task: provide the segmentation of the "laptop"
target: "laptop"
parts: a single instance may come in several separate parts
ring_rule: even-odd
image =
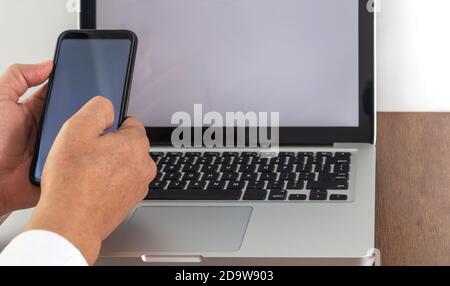
[[[366,1],[352,0],[209,0],[129,0],[81,1],[80,28],[129,29],[136,33],[140,40],[128,113],[144,122],[152,146],[150,154],[157,163],[158,175],[149,187],[147,198],[136,206],[121,225],[103,244],[97,265],[370,265],[374,263],[375,163],[374,16]],[[14,214],[0,228],[2,243],[6,243],[5,233],[13,235],[30,214],[29,210]],[[261,142],[252,142],[251,127],[258,128],[258,136],[266,126],[272,140],[269,149]],[[233,126],[226,117],[235,114],[244,116],[243,125]],[[179,142],[174,134],[180,131],[180,118],[189,121],[181,131],[185,132]],[[215,125],[214,144],[205,139]]]

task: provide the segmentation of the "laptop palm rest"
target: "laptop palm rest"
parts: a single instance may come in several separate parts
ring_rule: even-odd
[[[166,252],[232,252],[240,249],[252,211],[252,207],[150,207],[144,206],[137,209],[129,221],[124,225],[120,232],[125,231],[127,240],[118,244],[114,243],[113,245],[123,251]],[[119,238],[124,236],[119,234]]]

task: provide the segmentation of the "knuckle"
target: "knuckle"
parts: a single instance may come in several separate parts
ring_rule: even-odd
[[[20,64],[13,64],[7,68],[6,73],[8,75],[13,79],[19,81],[21,81],[22,77],[21,79],[20,66]]]
[[[17,74],[19,72],[20,68],[20,64],[15,63],[15,64],[10,65],[7,70],[7,72],[14,74]]]
[[[126,121],[128,125],[132,126],[134,129],[139,130],[145,130],[144,126],[141,121],[133,117],[128,117]]]
[[[150,149],[150,144],[148,138],[146,137],[148,136],[143,135],[139,136],[140,145],[144,152],[148,153]]]
[[[99,105],[106,110],[107,110],[112,113],[114,112],[114,107],[112,101],[107,98],[103,96],[96,96],[92,98],[92,101]]]
[[[139,156],[142,152],[148,153],[148,152],[150,148],[150,144],[146,134],[139,129],[137,128],[129,128],[131,129],[127,130],[126,135],[124,133],[124,138],[128,144],[127,145],[132,149],[138,152]]]
[[[149,182],[153,181],[155,179],[157,172],[157,167],[155,162],[150,158],[148,160],[147,168],[145,168],[148,177],[147,178]]]
[[[70,118],[64,122],[61,128],[62,131],[66,132],[71,129],[74,124],[74,120],[72,116],[71,118]]]
[[[148,189],[146,188],[141,188],[139,193],[138,196],[138,202],[142,200],[146,197],[148,193]]]

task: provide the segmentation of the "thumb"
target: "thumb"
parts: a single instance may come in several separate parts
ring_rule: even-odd
[[[53,67],[53,61],[46,61],[39,64],[16,64],[9,67],[4,74],[0,76],[0,97],[4,97],[7,99],[13,100],[17,102],[22,95],[26,92],[28,88],[41,84],[48,79]]]
[[[105,131],[113,126],[114,120],[114,107],[111,101],[105,97],[101,96],[96,96],[90,100],[75,114],[68,120],[77,126],[78,130],[81,130],[85,133],[87,133],[91,136],[98,136],[103,135]]]

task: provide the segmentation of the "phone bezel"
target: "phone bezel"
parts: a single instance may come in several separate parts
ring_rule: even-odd
[[[128,61],[125,81],[119,116],[119,127],[126,118],[132,82],[133,73],[138,41],[136,36],[132,31],[126,30],[92,30],[68,30],[60,34],[57,41],[53,62],[54,65],[48,81],[48,89],[46,94],[43,112],[41,117],[37,135],[33,157],[30,170],[30,181],[36,185],[40,185],[40,179],[36,175],[36,169],[40,147],[43,124],[47,114],[47,108],[51,98],[51,94],[54,80],[54,73],[58,64],[58,60],[60,55],[60,50],[62,42],[69,39],[84,39],[88,40],[93,39],[128,39],[131,43]]]

